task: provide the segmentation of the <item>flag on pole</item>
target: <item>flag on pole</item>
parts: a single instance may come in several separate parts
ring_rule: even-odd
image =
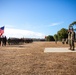
[[[0,27],[0,37],[4,32],[4,26],[2,27]]]

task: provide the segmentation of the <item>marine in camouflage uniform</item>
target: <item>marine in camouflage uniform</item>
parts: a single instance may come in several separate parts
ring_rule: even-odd
[[[72,29],[71,36],[71,47],[73,51],[75,47],[74,43],[75,39],[75,33]]]
[[[74,33],[73,28],[70,32],[69,30],[68,37],[68,41],[70,48],[70,50],[74,50],[75,46],[74,44],[75,36],[75,31]]]
[[[71,51],[71,32],[69,30],[68,35],[68,43],[70,48],[69,48]]]

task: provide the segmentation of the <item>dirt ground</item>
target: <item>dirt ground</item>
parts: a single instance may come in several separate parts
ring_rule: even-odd
[[[31,43],[22,45],[9,45],[11,46],[7,45],[6,47],[0,47],[0,75],[76,75],[76,53],[72,52],[74,53],[57,53],[59,52],[55,53],[44,53],[44,49],[47,47],[68,47],[68,45],[64,44],[64,45],[60,42],[59,41],[56,45],[55,42],[35,42]]]

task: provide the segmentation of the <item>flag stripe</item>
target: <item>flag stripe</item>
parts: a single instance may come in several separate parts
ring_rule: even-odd
[[[0,37],[4,32],[4,26],[0,28]]]

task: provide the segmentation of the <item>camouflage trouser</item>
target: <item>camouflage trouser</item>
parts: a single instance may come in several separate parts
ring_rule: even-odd
[[[74,44],[74,40],[70,40],[68,41],[70,48],[70,49],[74,50],[75,46]]]
[[[74,40],[71,40],[71,49],[75,50],[74,49],[75,47],[74,43]]]

